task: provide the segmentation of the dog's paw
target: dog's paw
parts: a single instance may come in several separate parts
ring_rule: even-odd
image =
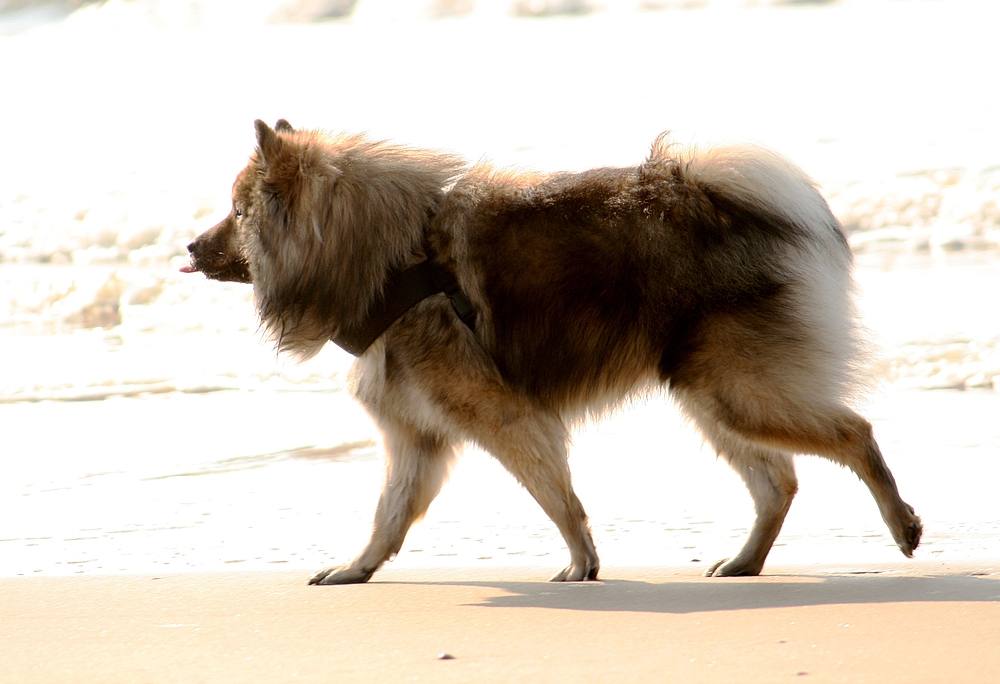
[[[590,580],[596,580],[598,575],[599,567],[597,564],[588,564],[582,565],[572,564],[549,578],[549,582],[574,582]]]
[[[704,577],[723,577],[746,576],[754,576],[759,575],[761,567],[754,567],[742,562],[737,558],[732,560],[725,558],[712,564],[703,574]]]
[[[310,578],[309,585],[327,585],[346,584],[363,583],[369,580],[373,573],[349,566],[325,568]]]
[[[715,574],[720,567],[730,559],[724,558],[710,565],[704,572],[702,577],[711,577],[716,576]]]
[[[913,508],[907,504],[906,507],[909,513],[905,518],[891,529],[894,539],[902,552],[906,557],[911,558],[914,550],[919,544],[922,534],[922,523],[920,518],[915,513]]]

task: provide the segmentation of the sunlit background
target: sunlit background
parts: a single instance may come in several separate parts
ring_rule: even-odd
[[[720,0],[110,0],[104,2],[0,0],[0,575],[179,571],[279,567],[312,569],[349,560],[366,540],[382,474],[378,431],[343,389],[350,357],[333,347],[301,367],[279,357],[259,338],[248,287],[180,273],[189,240],[228,213],[230,184],[254,147],[252,120],[287,118],[294,126],[356,131],[510,165],[550,170],[638,164],[663,129],[683,143],[752,140],[781,151],[813,176],[850,235],[867,324],[882,344],[881,389],[866,408],[905,498],[924,516],[926,533],[917,557],[946,563],[1000,558],[1000,317],[1000,95],[996,39],[1000,8],[993,0],[847,0],[831,2]],[[742,485],[683,422],[667,398],[654,398],[575,435],[571,466],[605,566],[705,564],[735,552],[753,519],[752,504]],[[526,493],[487,456],[470,448],[425,521],[413,530],[395,565],[539,565],[541,576],[565,563],[563,540]],[[799,458],[800,493],[769,562],[843,567],[901,560],[868,492],[853,476],[817,459]]]

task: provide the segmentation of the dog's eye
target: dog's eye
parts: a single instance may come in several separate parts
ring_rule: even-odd
[[[234,214],[235,218],[239,219],[243,216],[243,212],[240,208],[236,207],[235,209],[234,207]]]

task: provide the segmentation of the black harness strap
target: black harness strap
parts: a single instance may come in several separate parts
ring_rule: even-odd
[[[475,326],[477,314],[471,303],[462,291],[456,278],[452,272],[435,263],[431,265],[431,258],[423,264],[430,264],[431,275],[434,279],[439,291],[444,293],[449,299],[454,310],[460,319],[470,330],[475,331]]]
[[[341,329],[331,338],[334,343],[355,356],[362,354],[389,326],[418,303],[429,296],[444,292],[449,299],[457,315],[470,330],[475,330],[476,313],[468,299],[461,291],[454,274],[438,264],[431,257],[402,271],[397,271],[390,275],[382,296],[371,309],[366,319],[357,327],[350,329]]]

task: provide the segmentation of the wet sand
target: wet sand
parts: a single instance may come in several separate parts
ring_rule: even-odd
[[[774,568],[765,578],[703,579],[692,570],[607,568],[601,582],[569,585],[545,583],[541,568],[501,568],[474,570],[385,570],[370,584],[341,587],[308,587],[301,572],[206,573],[148,576],[0,578],[0,682],[52,682],[403,682],[683,681],[688,682],[870,682],[999,681],[1000,654],[1000,568],[912,562],[845,572]]]

